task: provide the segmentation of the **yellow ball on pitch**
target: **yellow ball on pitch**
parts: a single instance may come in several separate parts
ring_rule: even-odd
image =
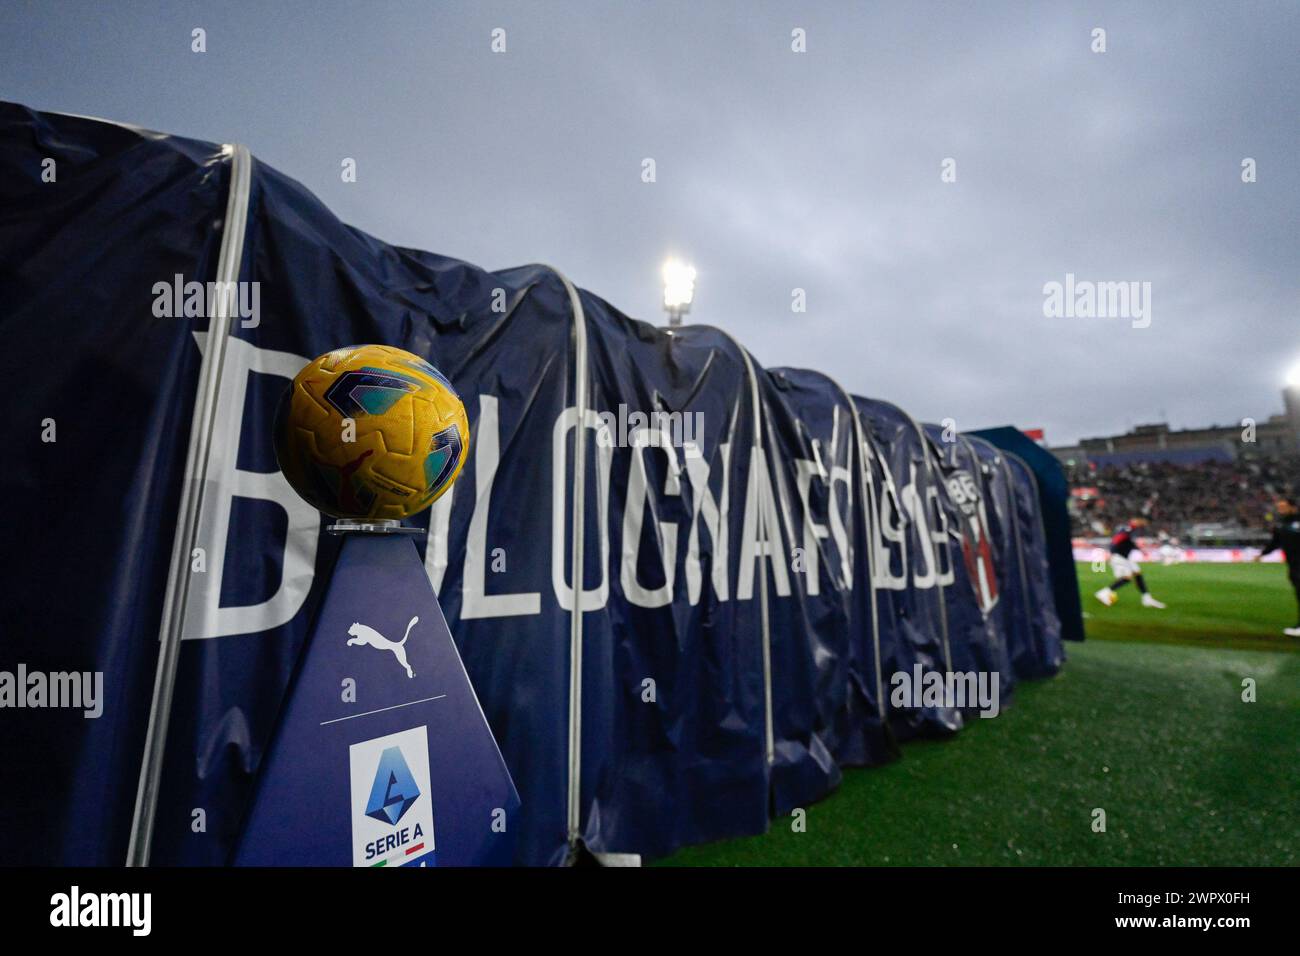
[[[376,344],[337,349],[318,357],[299,372],[281,400],[274,426],[276,456],[282,471],[294,490],[320,511],[343,518],[400,519],[420,512],[448,490],[464,466],[469,448],[469,425],[464,405],[446,377],[420,357],[400,349]]]

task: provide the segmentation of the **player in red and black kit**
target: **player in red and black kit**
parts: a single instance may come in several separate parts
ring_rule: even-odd
[[[1298,604],[1300,604],[1300,510],[1293,499],[1283,498],[1276,502],[1276,522],[1271,537],[1254,561],[1260,561],[1265,555],[1278,548],[1282,550],[1288,566],[1289,578],[1296,595]],[[1295,627],[1285,628],[1283,632],[1287,636],[1300,637],[1300,623]]]
[[[1142,518],[1135,518],[1128,524],[1116,528],[1111,540],[1111,564],[1117,580],[1095,593],[1096,598],[1106,606],[1114,605],[1118,599],[1116,591],[1130,580],[1134,581],[1142,596],[1141,603],[1146,607],[1162,609],[1167,606],[1149,594],[1139,563],[1142,556],[1135,539],[1135,531],[1146,526],[1147,522]]]

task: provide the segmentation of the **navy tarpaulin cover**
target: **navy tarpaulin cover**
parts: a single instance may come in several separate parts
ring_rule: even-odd
[[[416,520],[415,546],[520,796],[515,862],[558,865],[580,840],[595,850],[659,855],[685,844],[764,831],[770,810],[808,804],[834,788],[842,765],[886,759],[890,738],[878,715],[893,674],[1003,664],[961,553],[955,508],[920,430],[895,406],[846,396],[816,372],[768,373],[723,332],[698,326],[668,332],[632,320],[543,265],[489,272],[451,258],[390,245],[342,223],[301,185],[254,160],[238,276],[254,307],[233,322],[221,368],[191,571],[176,581],[187,602],[151,858],[157,864],[220,864],[229,860],[339,543],[278,473],[270,436],[274,407],[293,376],[313,357],[340,346],[377,342],[414,351],[447,374],[465,402],[472,433],[468,462],[453,489]],[[0,480],[10,499],[30,503],[8,518],[17,561],[0,582],[8,623],[0,671],[103,672],[102,715],[66,709],[10,710],[0,756],[10,779],[40,783],[0,791],[1,863],[120,865],[126,857],[174,546],[184,472],[201,357],[210,346],[205,307],[189,310],[189,291],[215,279],[234,159],[223,147],[0,103],[0,280],[8,373],[31,416],[6,417],[4,439],[21,451]],[[1014,485],[1038,663],[1055,661],[1044,549],[1058,543],[1033,531],[1028,483]],[[885,701],[889,731],[905,736],[960,727],[956,711]],[[675,416],[682,436],[651,443],[659,418],[632,425],[633,414]],[[572,567],[573,532],[582,521],[582,567]],[[205,810],[206,830],[194,832],[194,809]]]
[[[1060,620],[1056,612],[1050,568],[1047,557],[1048,548],[1043,528],[1038,491],[1034,473],[1026,463],[1015,454],[1007,452],[1004,457],[1014,485],[1016,526],[1021,540],[1020,552],[1023,561],[1027,603],[1030,617],[1033,649],[1028,665],[1033,669],[1019,676],[1034,678],[1050,676],[1058,672],[1065,659]]]
[[[292,376],[311,358],[339,345],[374,342],[402,347],[429,360],[450,378],[466,404],[472,436],[469,459],[456,485],[414,523],[430,529],[420,537],[422,556],[479,697],[527,809],[520,817],[519,855],[525,862],[559,862],[566,854],[568,619],[553,575],[552,542],[568,540],[551,503],[567,486],[555,480],[553,445],[566,446],[556,429],[572,399],[571,309],[563,282],[547,268],[530,267],[491,274],[443,256],[392,247],[343,224],[298,184],[260,163],[254,169],[243,277],[260,284],[261,316],[255,327],[234,326],[218,404],[216,438],[201,526],[219,570],[192,582],[154,849],[158,863],[216,863],[224,858],[273,723],[289,672],[314,611],[331,548],[318,513],[294,495],[276,469],[270,431],[273,407]],[[188,807],[232,808],[211,816],[208,834],[190,833]]]
[[[193,334],[207,319],[154,317],[154,284],[180,274],[201,281],[214,279],[229,172],[221,147],[78,118],[37,113],[0,102],[0,327],[5,337],[0,366],[23,413],[0,416],[0,438],[15,457],[0,474],[0,488],[11,507],[4,518],[6,551],[16,556],[0,579],[6,631],[0,646],[0,671],[102,672],[102,713],[93,719],[69,709],[5,709],[2,759],[8,784],[0,798],[0,863],[120,865],[124,862],[156,666],[158,633],[199,361]],[[55,441],[41,441],[48,426]]]
[[[757,470],[763,489],[767,561],[759,561],[768,575],[774,745],[772,777],[774,811],[780,816],[820,799],[840,783],[841,773],[832,753],[847,714],[848,603],[841,599],[844,585],[839,557],[818,542],[797,490],[802,482],[811,491],[809,478],[817,465],[813,439],[786,398],[789,386],[765,370],[758,374],[762,398],[766,467]],[[843,442],[841,454],[847,456],[849,445]]]
[[[989,526],[989,507],[977,458],[968,445],[939,425],[927,424],[923,426],[943,480],[940,498],[944,508],[953,557],[954,583],[945,590],[952,668],[956,673],[998,674],[1000,695],[1004,704],[1009,698],[1014,681],[1005,635],[994,612],[1001,597],[996,566],[998,560]]]
[[[834,727],[844,710],[847,685],[847,609],[843,603],[814,601],[809,592],[809,563],[817,574],[824,555],[816,546],[812,555],[804,555],[806,515],[797,513],[796,485],[800,462],[812,463],[813,451],[792,408],[788,407],[767,371],[757,373],[762,401],[764,460],[752,473],[761,484],[759,519],[764,541],[756,556],[760,573],[767,575],[771,668],[772,719],[774,739],[772,771],[773,806],[779,816],[822,798],[840,783],[840,770],[832,754]]]
[[[860,419],[879,453],[871,462],[878,516],[870,545],[874,551],[873,566],[879,606],[881,661],[891,722],[900,740],[923,734],[956,732],[962,725],[962,717],[954,708],[899,705],[890,690],[894,675],[907,675],[909,680],[918,664],[924,673],[945,673],[950,669],[945,594],[953,582],[952,561],[941,508],[942,485],[934,473],[926,440],[911,417],[889,402],[853,396]]]
[[[1032,677],[1037,671],[1025,569],[1021,554],[1022,541],[1017,529],[1013,482],[1002,453],[983,439],[961,435],[957,439],[966,444],[977,464],[991,539],[1000,598],[991,615],[1004,636],[1013,677]]]
[[[852,400],[834,381],[817,371],[781,368],[768,371],[770,407],[780,402],[790,414],[769,416],[772,423],[783,422],[792,430],[783,437],[780,460],[786,465],[782,487],[794,488],[794,519],[802,533],[793,540],[802,570],[793,577],[803,585],[797,593],[806,646],[811,650],[817,679],[818,723],[821,737],[839,765],[879,764],[893,757],[894,747],[885,730],[879,689],[881,682],[871,614],[873,594],[865,548],[869,501],[863,499],[863,459]]]
[[[551,581],[553,428],[570,399],[572,317],[563,284],[540,266],[493,275],[444,257],[396,249],[340,223],[301,186],[256,163],[241,279],[260,283],[257,324],[235,322],[222,382],[200,534],[208,559],[205,573],[193,574],[152,857],[156,863],[220,863],[227,859],[292,666],[319,596],[319,571],[334,556],[318,515],[295,496],[276,470],[269,432],[274,402],[308,358],[340,345],[369,341],[398,345],[428,358],[450,375],[466,402],[474,438],[470,460],[454,490],[419,522],[436,519],[425,558],[485,710],[530,809],[521,822],[520,858],[535,863],[564,859],[567,750],[568,624]],[[0,583],[16,622],[2,664],[106,672],[104,715],[95,721],[67,712],[17,713],[5,746],[7,770],[42,786],[10,789],[0,803],[8,862],[120,864],[124,860],[156,661],[160,620],[205,318],[154,316],[154,283],[213,279],[230,164],[219,147],[73,117],[36,114],[7,104],[0,109],[4,323],[18,353],[57,356],[38,379],[22,373],[29,405],[57,421],[57,443],[6,435],[31,452],[3,478],[15,500],[50,501],[14,516],[27,559]],[[73,572],[65,557],[73,547],[95,574]],[[490,571],[487,546],[506,548],[502,571]],[[56,182],[40,182],[44,157],[56,160]],[[207,810],[207,832],[191,830],[193,808]],[[543,466],[497,468],[502,455]],[[92,462],[96,478],[62,489]]]
[[[1070,519],[1067,504],[1069,500],[1069,483],[1060,461],[1053,455],[1018,429],[1007,426],[976,431],[972,433],[1017,456],[1033,473],[1037,491],[1047,559],[1049,563],[1054,606],[1058,615],[1063,639],[1081,641],[1085,639],[1079,590],[1072,548]]]
[[[713,328],[694,326],[668,332],[628,318],[594,295],[583,292],[594,420],[600,422],[589,443],[588,530],[586,550],[590,586],[600,591],[585,603],[583,665],[583,840],[595,851],[663,855],[680,845],[766,831],[768,816],[761,619],[752,570],[746,575],[742,561],[754,548],[744,540],[744,516],[757,505],[747,484],[755,432],[753,393],[743,353],[729,337]]]

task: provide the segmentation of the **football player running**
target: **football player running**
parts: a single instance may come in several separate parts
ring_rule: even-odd
[[[1130,523],[1116,528],[1111,540],[1111,565],[1117,579],[1110,585],[1095,592],[1095,597],[1106,606],[1113,606],[1118,600],[1117,590],[1132,580],[1141,594],[1141,604],[1145,607],[1163,609],[1167,606],[1149,593],[1140,565],[1142,554],[1137,545],[1135,535],[1137,530],[1146,526],[1146,519],[1134,518]]]
[[[1266,555],[1276,549],[1281,548],[1288,566],[1288,576],[1300,605],[1300,511],[1297,507],[1295,501],[1289,498],[1281,498],[1275,504],[1276,522],[1269,540],[1254,560],[1259,561]],[[1283,633],[1291,637],[1300,637],[1300,623],[1295,627],[1284,628]]]

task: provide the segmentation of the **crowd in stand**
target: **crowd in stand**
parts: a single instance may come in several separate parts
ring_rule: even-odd
[[[1277,495],[1295,495],[1300,489],[1300,458],[1242,455],[1237,461],[1209,461],[1194,465],[1148,462],[1098,466],[1076,464],[1066,468],[1073,492],[1072,510],[1076,535],[1109,534],[1114,527],[1140,516],[1148,519],[1153,532],[1177,536],[1187,533],[1193,525],[1212,523],[1252,531],[1267,528]]]

